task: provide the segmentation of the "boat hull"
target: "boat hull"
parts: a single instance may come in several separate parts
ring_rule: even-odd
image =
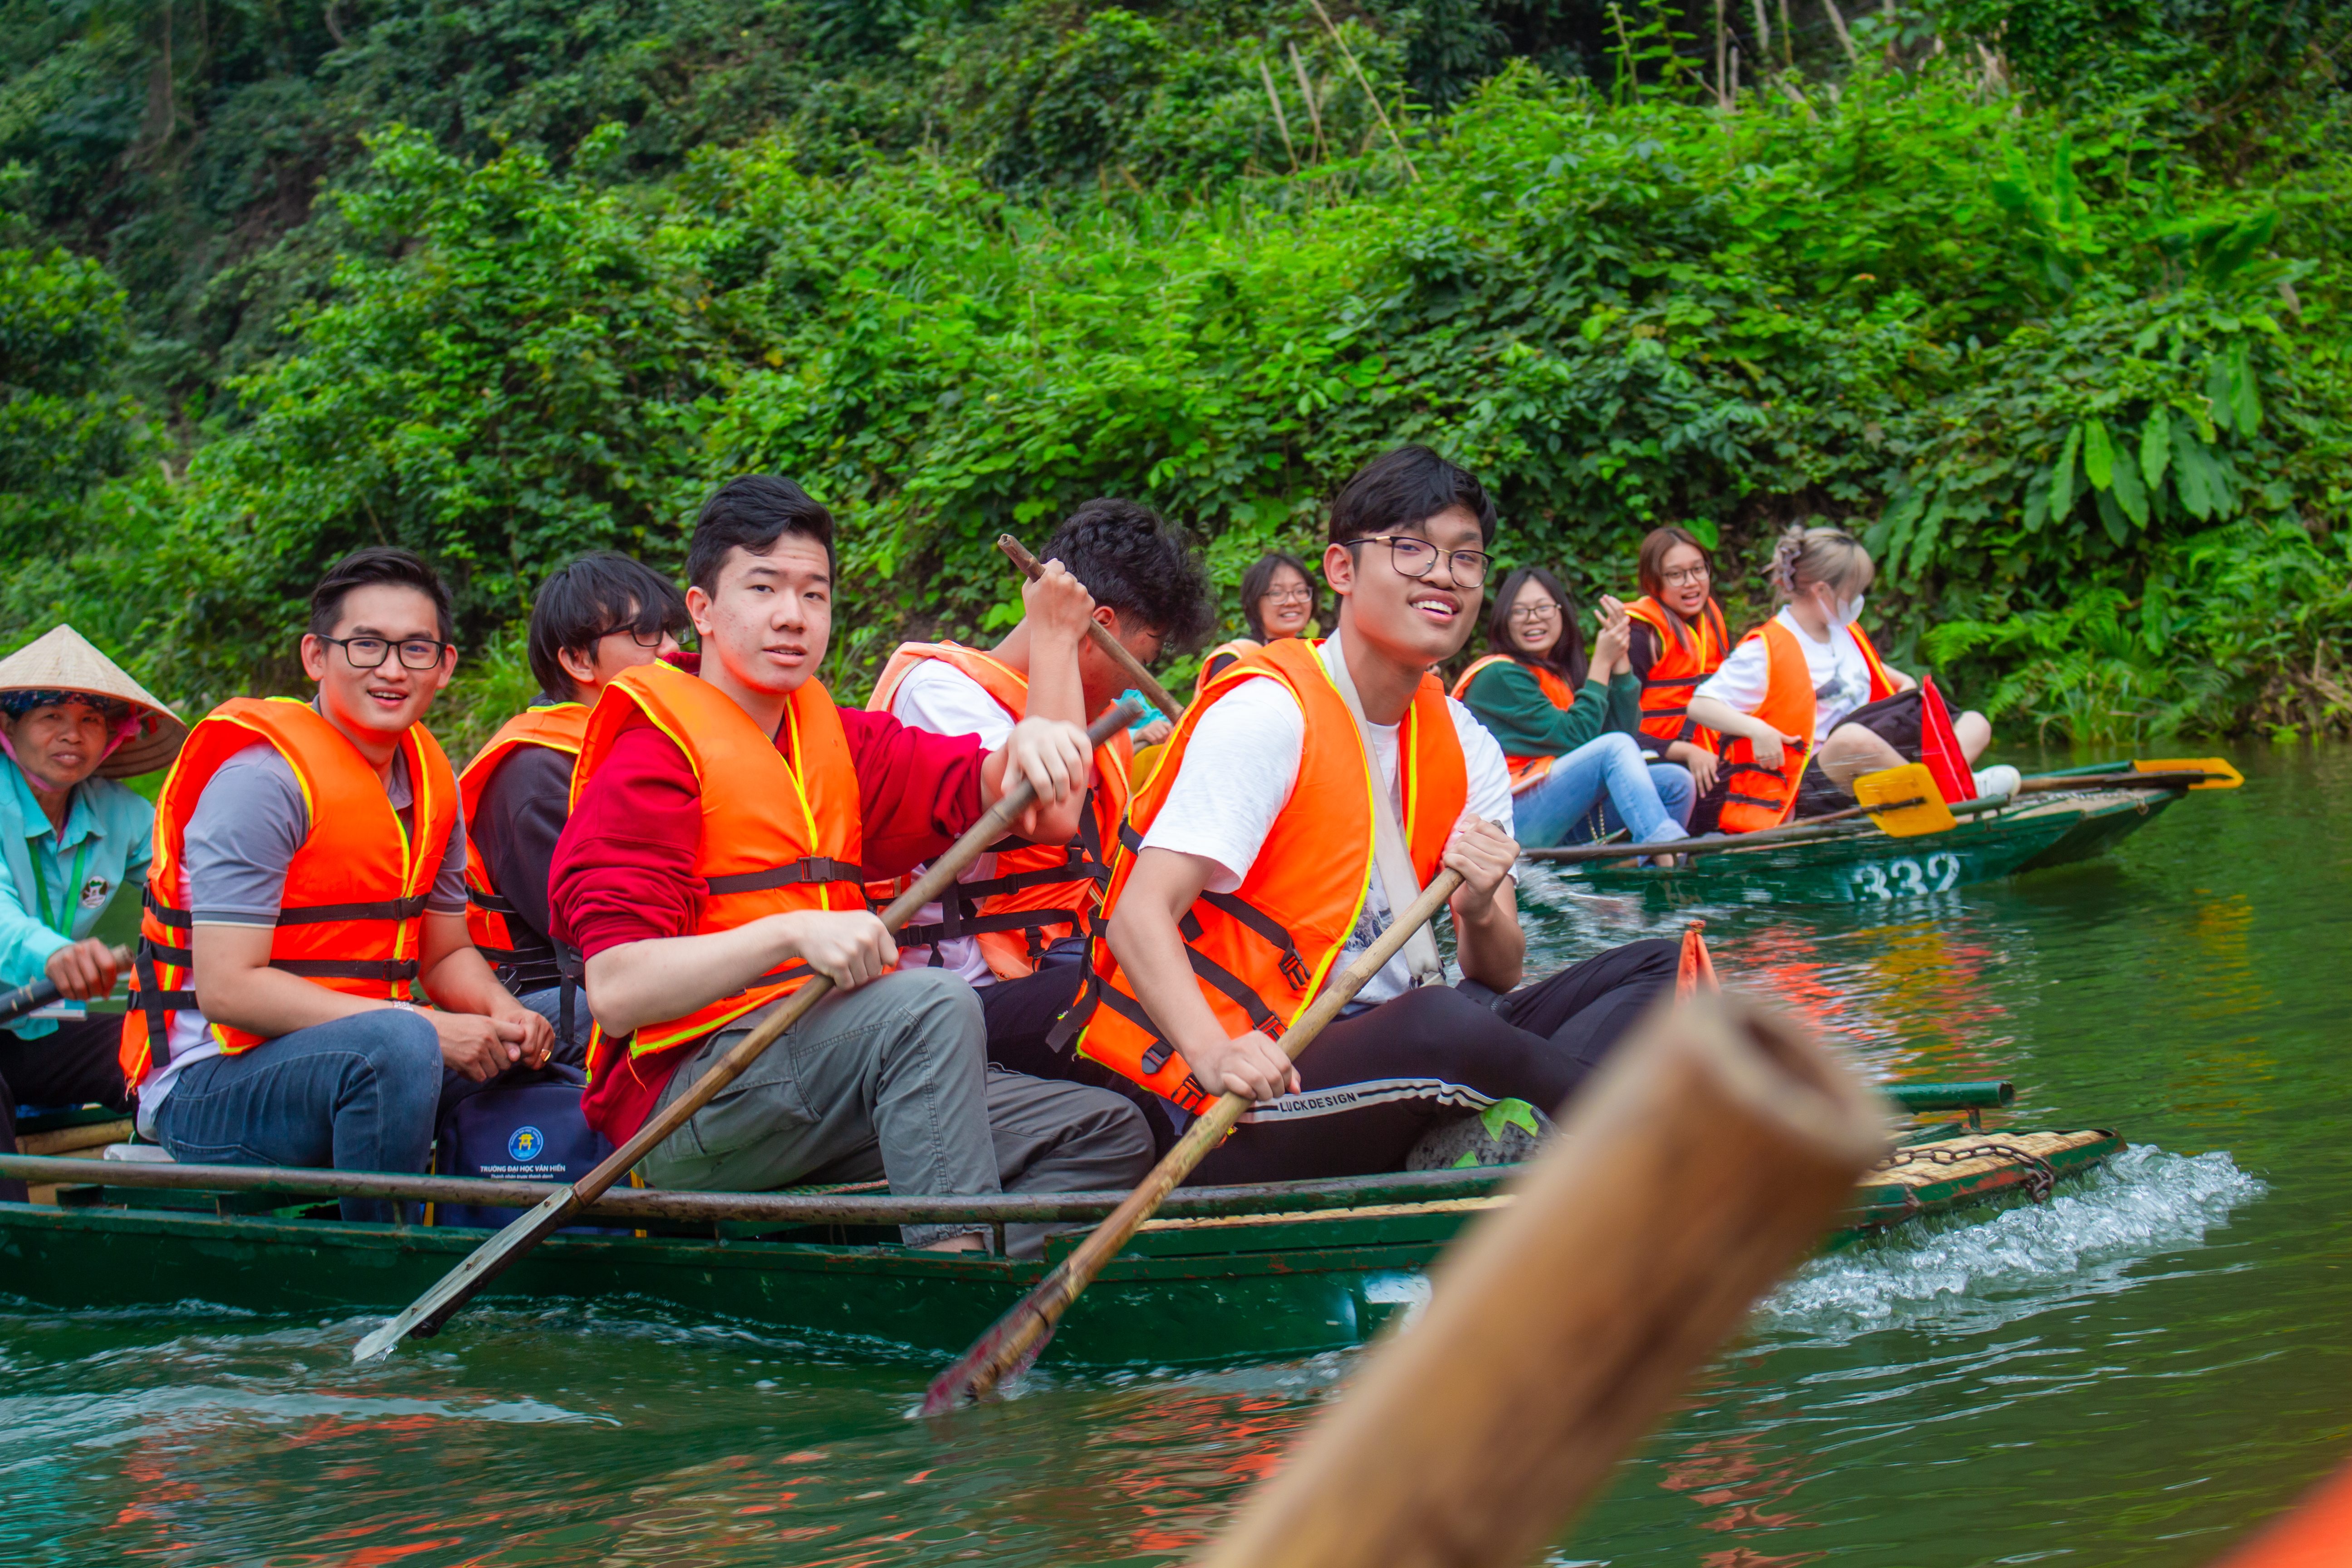
[[[1674,903],[1873,903],[1928,897],[1952,889],[2095,857],[2158,816],[2184,792],[2174,790],[2095,790],[2042,794],[2007,809],[1964,819],[1946,832],[1896,839],[1864,822],[1821,839],[1699,855],[1681,868],[1636,868],[1622,863],[1596,862],[1559,867],[1560,873],[1612,893],[1640,893]]]
[[[1148,1226],[1076,1303],[1047,1352],[1057,1363],[1097,1366],[1234,1364],[1286,1360],[1359,1345],[1428,1293],[1425,1272],[1447,1241],[1481,1211],[1509,1199],[1492,1195],[1305,1212],[1166,1220]],[[543,1243],[488,1285],[480,1305],[494,1310],[587,1303],[636,1304],[807,1336],[861,1355],[935,1359],[955,1353],[1025,1292],[1077,1236],[1058,1237],[1043,1261],[912,1252],[900,1247],[725,1237],[704,1236],[560,1235]],[[286,1213],[222,1214],[186,1209],[0,1205],[0,1294],[53,1310],[223,1308],[272,1317],[393,1313],[416,1298],[484,1239],[481,1230],[352,1223]],[[2022,1191],[2040,1171],[2060,1177],[2090,1168],[2124,1146],[2108,1132],[1978,1134],[1955,1122],[1921,1135],[1933,1144],[2006,1143],[2011,1153],[1943,1164],[1919,1162],[1876,1174],[1858,1189],[1832,1245],[1924,1215],[2000,1200]]]

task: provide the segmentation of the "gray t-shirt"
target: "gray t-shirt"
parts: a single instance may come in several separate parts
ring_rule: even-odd
[[[230,756],[205,785],[184,831],[180,888],[170,890],[198,924],[273,927],[280,909],[289,868],[310,826],[303,791],[290,763],[271,745],[257,742]],[[168,1040],[168,1061],[140,1092],[137,1123],[142,1134],[153,1137],[154,1115],[186,1066],[221,1053],[200,1011],[187,1009],[174,1013]],[[461,913],[465,908],[466,844],[462,814],[456,814],[427,900],[428,910]],[[413,833],[415,795],[404,755],[394,756],[386,798]]]

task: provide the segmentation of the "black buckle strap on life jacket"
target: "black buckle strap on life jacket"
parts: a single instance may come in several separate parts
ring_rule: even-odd
[[[164,926],[178,930],[191,930],[194,924],[192,912],[166,905],[155,895],[151,879],[149,883],[142,886],[142,895],[144,910]]]
[[[364,902],[281,907],[275,923],[281,927],[362,921],[407,921],[421,917],[425,911],[429,894],[421,892],[400,900]]]
[[[565,943],[552,943],[559,973],[559,1006],[561,1038],[568,1046],[574,1037],[574,998],[584,978],[584,957],[577,948]]]
[[[467,891],[468,903],[475,909],[486,913],[509,917],[519,912],[515,906],[502,896],[493,891],[484,891],[468,887]]]
[[[174,950],[163,950],[142,937],[132,968],[138,983],[131,992],[131,1005],[146,1017],[151,1063],[168,1058],[168,1035],[164,1017],[173,1011],[195,1008],[198,1001],[193,989],[167,990],[161,987],[155,966],[158,959],[185,967],[182,961],[166,955]]]
[[[1139,1066],[1146,1074],[1157,1073],[1175,1053],[1173,1046],[1159,1031],[1156,1025],[1139,1001],[1111,987],[1103,987],[1098,1000],[1148,1036],[1151,1043],[1139,1058]]]
[[[1312,978],[1312,973],[1297,948],[1295,941],[1286,929],[1234,894],[1203,891],[1201,899],[1237,921],[1279,951],[1278,968],[1291,985],[1303,989]]]
[[[422,970],[417,958],[375,961],[272,959],[268,966],[305,978],[378,981],[396,984],[415,980]]]
[[[788,864],[764,870],[705,879],[709,895],[719,896],[768,890],[802,884],[863,883],[866,879],[864,868],[855,864],[820,856],[808,856]]]

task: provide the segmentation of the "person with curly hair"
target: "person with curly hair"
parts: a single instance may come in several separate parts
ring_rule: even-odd
[[[1131,500],[1097,498],[1073,510],[1045,547],[1047,571],[1022,621],[992,647],[983,649],[949,641],[902,644],[887,664],[867,704],[912,729],[975,736],[991,747],[1048,692],[1068,710],[1096,715],[1119,698],[1129,679],[1086,633],[1093,620],[1147,666],[1170,649],[1199,645],[1213,624],[1206,576],[1200,563],[1155,512]],[[983,858],[965,873],[952,899],[922,910],[899,935],[902,968],[944,968],[971,983],[981,996],[991,1062],[1020,1071],[1114,1089],[1139,1105],[1163,1151],[1175,1133],[1160,1100],[1127,1079],[1054,1043],[1055,1026],[1082,994],[1086,944],[1130,794],[1131,738],[1124,731],[1096,751],[1091,795],[1077,835],[1067,843],[1012,849]]]

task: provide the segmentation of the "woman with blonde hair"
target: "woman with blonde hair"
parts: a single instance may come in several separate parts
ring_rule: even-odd
[[[1748,634],[1691,696],[1688,717],[1723,736],[1725,766],[1695,817],[1727,832],[1747,832],[1825,813],[1851,803],[1854,777],[1920,759],[1923,720],[1922,698],[1913,677],[1885,665],[1859,622],[1875,567],[1863,543],[1841,529],[1792,527],[1781,534],[1769,573],[1782,606],[1773,619]],[[1990,742],[1990,726],[1982,715],[1969,710],[1953,717],[1952,731],[1969,766]],[[1998,767],[1974,775],[1977,795],[2013,793],[2019,778],[2014,768]]]

